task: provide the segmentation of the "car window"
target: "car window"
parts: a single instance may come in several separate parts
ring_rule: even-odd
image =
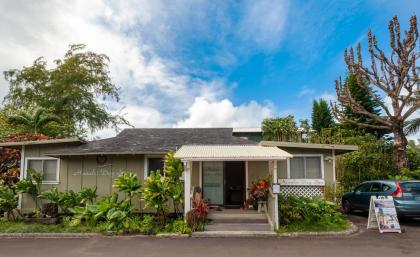
[[[409,193],[419,195],[420,193],[420,182],[405,182],[400,184],[402,188],[404,193]]]
[[[386,184],[383,184],[382,186],[382,190],[383,192],[387,191],[391,189],[391,186]]]
[[[379,183],[372,183],[372,185],[370,189],[370,192],[380,192],[382,191],[381,186],[381,184]]]
[[[371,183],[366,183],[362,184],[357,187],[356,186],[355,192],[368,192],[370,191]]]

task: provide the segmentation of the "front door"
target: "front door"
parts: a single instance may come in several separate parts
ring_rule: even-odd
[[[241,207],[243,203],[245,198],[245,163],[242,161],[225,161],[224,174],[225,172],[224,179],[225,199],[224,203],[225,207],[229,207],[236,208]]]
[[[210,205],[223,205],[223,197],[224,189],[223,185],[224,181],[223,172],[224,162],[202,162],[202,191],[204,197],[208,200]]]

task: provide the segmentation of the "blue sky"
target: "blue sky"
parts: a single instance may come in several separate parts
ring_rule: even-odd
[[[110,56],[110,73],[114,82],[120,89],[121,101],[117,103],[108,99],[103,102],[112,112],[122,114],[136,127],[258,127],[263,118],[291,114],[298,118],[310,118],[312,100],[322,97],[334,101],[334,80],[346,72],[343,57],[343,50],[360,42],[366,50],[366,33],[370,28],[376,34],[380,45],[388,47],[388,22],[394,15],[398,15],[403,28],[407,28],[410,15],[420,13],[420,2],[413,0],[328,1],[278,0],[238,1],[208,0],[135,0],[117,1],[105,0],[41,1],[5,0],[0,2],[0,10],[5,10],[0,17],[0,34],[5,35],[0,42],[0,70],[28,66],[36,57],[45,56],[51,65],[53,59],[62,57],[70,43],[85,43],[89,49]],[[92,135],[102,137],[115,135],[113,130],[101,130]],[[0,79],[0,98],[7,93],[7,83]]]

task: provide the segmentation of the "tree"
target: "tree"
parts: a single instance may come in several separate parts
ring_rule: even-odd
[[[47,113],[44,108],[37,108],[31,112],[20,111],[14,115],[10,115],[8,118],[9,123],[17,125],[22,125],[26,133],[30,133],[37,134],[42,130],[46,128],[50,123],[54,122],[59,123],[61,122],[60,118],[52,114]]]
[[[114,115],[109,112],[103,104],[99,102],[99,98],[107,98],[119,100],[118,90],[111,80],[108,67],[109,58],[103,54],[99,54],[89,51],[85,51],[85,45],[71,45],[63,59],[54,60],[55,66],[51,69],[47,68],[47,61],[42,57],[35,60],[32,66],[19,69],[13,69],[4,72],[5,79],[9,82],[9,92],[3,101],[10,107],[18,110],[33,109],[37,107],[42,107],[50,111],[55,115],[59,117],[66,126],[66,136],[83,136],[88,128],[92,131],[110,126],[117,129],[120,124],[129,124],[124,118],[119,115]]]
[[[263,138],[266,140],[287,141],[292,141],[296,137],[297,133],[297,128],[296,124],[294,120],[294,116],[288,115],[287,117],[279,118],[268,118],[263,120],[262,125]]]
[[[334,103],[332,106],[334,114],[340,121],[347,122],[368,128],[392,131],[394,138],[394,153],[398,170],[407,166],[406,150],[407,140],[404,131],[404,125],[410,118],[420,107],[419,79],[416,69],[416,62],[420,55],[417,49],[417,43],[419,36],[416,17],[415,15],[410,18],[410,29],[406,31],[401,39],[400,24],[396,16],[389,22],[390,42],[391,52],[389,56],[379,47],[376,37],[370,30],[368,36],[370,59],[370,67],[365,66],[362,56],[360,42],[357,46],[357,57],[355,57],[353,48],[344,51],[344,58],[347,65],[348,72],[355,75],[359,86],[363,88],[380,106],[382,116],[371,112],[358,102],[354,98],[348,87],[342,82],[340,77],[336,82],[336,90],[338,102]],[[378,124],[371,124],[359,121],[346,117],[345,112],[345,107],[351,108],[354,113],[365,115],[376,122]],[[389,100],[390,105],[386,104],[385,100]]]
[[[318,132],[319,134],[323,128],[330,128],[334,123],[334,121],[333,116],[329,107],[327,103],[324,99],[319,99],[319,101],[314,100],[313,102],[312,119],[312,128]]]
[[[365,108],[369,112],[375,114],[379,116],[380,114],[379,103],[373,99],[373,98],[363,87],[358,85],[357,77],[353,74],[349,74],[346,79],[345,83],[351,94],[354,100]],[[356,113],[352,110],[351,106],[345,106],[344,110],[346,118],[357,121],[360,123],[377,124],[375,120],[363,114]],[[369,133],[373,134],[379,138],[387,131],[371,128],[366,128],[352,123],[348,123],[344,124],[346,128],[351,129],[357,129],[361,128],[365,131]],[[363,83],[367,83],[364,80]]]

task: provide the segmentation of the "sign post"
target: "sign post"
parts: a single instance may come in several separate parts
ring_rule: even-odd
[[[368,220],[367,229],[374,228],[378,228],[380,233],[389,232],[394,232],[401,233],[401,229],[398,220],[393,198],[392,196],[381,196],[377,197],[375,196],[371,196],[369,211],[369,216]]]

